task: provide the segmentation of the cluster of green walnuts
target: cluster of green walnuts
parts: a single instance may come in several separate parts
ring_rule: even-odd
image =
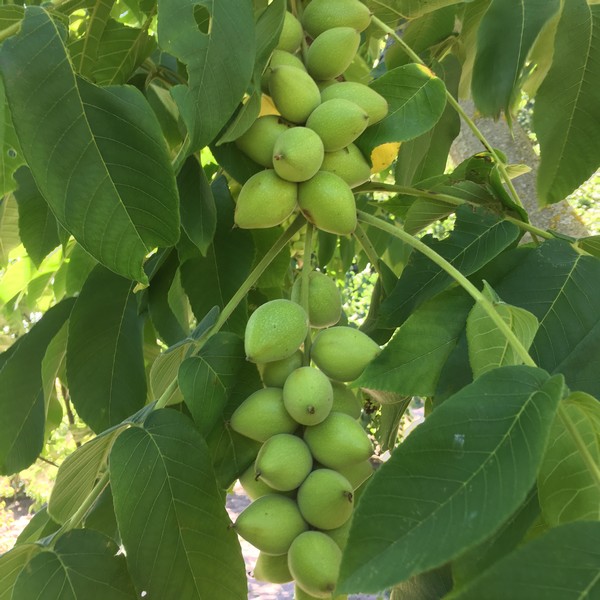
[[[235,524],[236,532],[261,551],[253,574],[257,579],[277,583],[295,581],[297,599],[331,598],[336,585],[343,549],[348,535],[356,492],[372,473],[371,457],[373,450],[371,441],[358,421],[362,404],[345,382],[354,381],[381,349],[377,344],[357,329],[338,325],[342,310],[340,294],[333,280],[322,273],[313,271],[308,278],[299,277],[293,287],[291,300],[281,299],[270,301],[257,308],[248,321],[244,340],[247,359],[256,363],[265,387],[249,396],[231,416],[231,427],[237,432],[262,443],[254,464],[240,477],[240,482],[253,502],[239,516]],[[303,282],[308,282],[308,314],[299,302]],[[306,340],[312,327],[317,331],[309,350]]]
[[[298,210],[319,229],[338,235],[350,235],[356,227],[356,208],[352,189],[369,179],[371,168],[354,142],[367,127],[383,119],[388,111],[387,100],[363,83],[337,80],[353,62],[360,43],[360,34],[370,23],[371,15],[367,7],[358,0],[312,0],[305,9],[301,22],[290,13],[286,13],[282,33],[263,77],[263,84],[280,115],[262,115],[235,143],[254,162],[267,168],[253,176],[242,186],[236,205],[235,222],[239,227],[249,229],[274,227],[282,223]]]

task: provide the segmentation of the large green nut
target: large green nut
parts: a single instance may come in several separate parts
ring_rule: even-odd
[[[388,104],[385,98],[376,91],[361,83],[355,82],[338,82],[323,89],[321,95],[321,101],[325,102],[332,99],[339,98],[345,99],[353,102],[360,106],[369,116],[369,126],[383,119],[388,114]]]
[[[343,326],[338,326],[322,330],[317,334],[311,349],[311,358],[320,369],[333,380],[346,382],[355,380],[360,376],[366,367],[381,351],[380,347],[370,338],[365,334],[357,329]]]
[[[282,223],[293,213],[297,206],[297,184],[285,180],[279,177],[272,168],[255,174],[242,186],[236,204],[234,216],[234,221],[237,226],[243,229],[257,229],[274,227]]]
[[[307,72],[292,66],[281,65],[272,69],[269,80],[269,87],[271,98],[282,117],[293,123],[301,124],[305,123],[308,117],[321,101],[320,91],[314,80]]]
[[[330,380],[319,370],[309,365],[298,369],[291,373],[283,386],[283,399],[285,408],[295,421],[303,425],[315,425],[323,421],[330,413],[333,401],[333,390]]]
[[[315,38],[326,30],[336,27],[350,27],[360,32],[364,31],[370,23],[371,19],[371,14],[368,8],[363,3],[358,0],[312,0],[305,9],[302,18],[302,24],[307,33],[312,37]]]
[[[235,140],[236,146],[245,154],[254,161],[260,165],[269,168],[273,168],[272,158],[275,142],[280,135],[289,128],[289,124],[285,123],[278,115],[266,115],[258,118],[244,134]]]
[[[340,150],[332,152],[325,152],[321,170],[332,172],[341,178],[352,188],[362,184],[369,180],[371,173],[371,168],[361,152],[356,145],[351,144]]]
[[[349,27],[337,27],[323,32],[316,38],[307,51],[306,60],[306,67],[309,73],[317,80],[324,80],[333,79],[339,76],[351,65],[360,43],[360,35],[356,30]]]
[[[323,161],[324,153],[324,147],[320,136],[314,130],[304,127],[293,127],[283,132],[277,139],[274,146],[272,160],[275,171],[282,179],[292,182],[301,182],[312,178],[318,171]]]
[[[329,327],[338,323],[341,316],[342,308],[342,300],[340,292],[335,283],[335,281],[326,275],[317,271],[312,271],[309,276],[308,281],[308,303],[310,324],[312,327],[319,328]],[[291,293],[291,297],[292,301],[302,304],[302,283],[303,279],[300,275],[294,283]]]
[[[352,191],[345,181],[333,173],[320,170],[312,179],[298,184],[298,204],[303,215],[320,230],[339,235],[349,235],[355,231],[357,223],[356,206]]]
[[[306,337],[308,330],[308,317],[303,308],[296,303],[285,299],[277,299],[266,303],[258,307],[250,317],[246,327],[244,340],[246,356],[249,361],[257,363],[263,363],[281,360],[289,357],[296,352]]]
[[[286,11],[282,29],[276,48],[282,50],[292,53],[299,49],[303,36],[303,27],[296,17],[288,11]]]

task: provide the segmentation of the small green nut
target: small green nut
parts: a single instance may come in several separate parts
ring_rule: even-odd
[[[285,382],[287,378],[293,371],[302,366],[303,358],[303,353],[298,350],[289,357],[281,360],[257,365],[263,384],[267,387],[283,388]]]
[[[265,70],[261,79],[261,87],[264,92],[268,94],[270,77],[272,69],[279,66],[291,66],[306,71],[304,64],[298,56],[289,52],[283,50],[275,49],[272,54],[269,63],[269,68]]]
[[[302,16],[302,24],[307,33],[312,37],[315,38],[326,30],[336,27],[350,27],[360,32],[364,31],[371,22],[371,14],[367,6],[358,0],[312,0],[306,7]]]
[[[356,82],[339,82],[324,89],[321,93],[321,101],[324,102],[332,99],[339,98],[350,100],[360,106],[369,116],[369,126],[383,119],[388,114],[388,104],[385,98],[377,92],[364,84]]]
[[[341,98],[336,98],[322,103],[312,112],[307,121],[306,127],[317,133],[321,139],[325,152],[331,152],[343,149],[355,140],[367,127],[369,120],[369,115],[354,102]]]
[[[255,468],[253,464],[240,475],[239,482],[248,497],[253,501],[263,496],[271,494],[281,494],[289,496],[291,492],[282,492],[275,490],[259,479],[256,479]]]
[[[332,152],[325,152],[321,170],[332,172],[341,178],[352,188],[356,187],[368,181],[371,175],[371,168],[361,152],[356,145],[350,144],[345,148]]]
[[[304,425],[315,425],[321,422],[329,415],[333,401],[333,391],[329,379],[320,371],[314,367],[306,366],[295,370],[287,379],[283,388],[283,399],[285,408],[293,419],[298,423]]]
[[[298,184],[298,204],[303,215],[320,230],[339,235],[350,235],[356,228],[357,222],[356,205],[352,191],[345,181],[333,173],[325,171],[320,171],[308,181]]]
[[[324,147],[320,136],[314,130],[304,127],[293,127],[283,132],[277,139],[274,146],[272,160],[275,171],[281,178],[291,182],[301,182],[312,178],[318,171],[323,161],[324,155]]]
[[[277,115],[266,115],[258,118],[244,134],[235,140],[236,146],[245,154],[255,162],[262,166],[269,168],[273,168],[272,158],[275,142],[280,135],[289,128],[289,125]]]
[[[321,92],[313,79],[307,72],[292,66],[281,65],[272,69],[269,81],[269,91],[275,106],[285,120],[298,124],[303,124],[321,101]]]
[[[311,358],[320,369],[329,377],[337,381],[347,382],[353,381],[359,377],[367,366],[381,351],[380,347],[369,337],[358,329],[342,326],[337,326],[320,331],[315,338],[311,350]]]
[[[308,299],[309,317],[310,325],[315,328],[322,328],[334,325],[339,321],[342,310],[342,300],[340,292],[334,280],[324,274],[317,271],[312,271],[309,276],[308,283]],[[302,304],[302,277],[298,276],[293,285],[291,293],[291,297],[292,301]]]
[[[260,552],[257,559],[253,572],[253,577],[257,580],[277,584],[282,584],[294,580],[288,568],[288,558],[287,554],[279,555],[271,555]]]
[[[353,419],[358,419],[362,412],[362,403],[353,391],[344,384],[336,381],[332,381],[333,399],[332,411],[341,412],[350,415]]]
[[[255,174],[243,185],[237,199],[234,215],[234,221],[237,226],[243,229],[257,229],[274,227],[282,223],[293,213],[297,206],[297,184],[285,180],[279,177],[273,168]]]
[[[250,317],[246,327],[244,341],[246,356],[249,361],[257,363],[263,363],[281,360],[289,357],[297,351],[306,337],[308,330],[308,318],[303,308],[296,303],[285,299],[276,299],[259,306]]]
[[[288,11],[286,11],[282,29],[276,48],[282,50],[293,53],[299,49],[304,35],[302,25],[294,15]]]
[[[317,80],[324,80],[333,79],[339,76],[350,66],[357,52],[360,42],[360,35],[355,29],[348,27],[337,27],[325,31],[318,36],[309,47],[306,57],[306,67],[311,76]]]

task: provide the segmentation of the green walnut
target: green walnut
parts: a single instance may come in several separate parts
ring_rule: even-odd
[[[361,402],[354,392],[341,382],[332,381],[333,399],[332,411],[341,412],[350,415],[353,419],[358,419],[362,412],[362,404]]]
[[[370,338],[365,334],[357,329],[343,326],[337,326],[320,331],[315,338],[311,350],[311,358],[320,369],[329,377],[337,381],[347,382],[357,379],[362,373],[366,367],[381,351],[380,347]]]
[[[282,29],[276,48],[282,50],[292,53],[299,49],[303,38],[303,29],[302,25],[294,15],[288,11],[286,11]]]
[[[326,30],[336,27],[350,27],[360,32],[364,31],[370,23],[371,19],[371,14],[369,10],[363,3],[358,0],[312,0],[305,9],[302,18],[302,24],[307,33],[312,37],[315,38]]]
[[[272,162],[275,170],[279,177],[291,182],[301,182],[312,178],[318,171],[323,161],[324,153],[324,147],[320,136],[314,130],[304,127],[293,127],[283,132],[277,139],[273,149]]]
[[[276,299],[268,302],[258,307],[250,317],[246,327],[244,341],[246,356],[249,361],[257,363],[264,363],[281,360],[289,357],[296,352],[306,337],[308,330],[308,318],[303,308],[296,303],[285,299]]]
[[[352,188],[362,184],[369,180],[371,173],[371,168],[361,152],[356,145],[350,144],[346,148],[333,152],[325,152],[321,170],[332,172],[341,178]]]
[[[336,78],[348,68],[352,62],[360,44],[360,35],[355,29],[348,27],[338,27],[324,31],[318,36],[309,47],[306,56],[306,69],[315,80],[327,80]]]
[[[331,598],[337,582],[342,554],[337,544],[328,536],[324,533],[316,531],[310,531],[299,534],[292,543],[288,552],[288,566],[297,586],[313,596],[319,598]]]
[[[349,536],[352,519],[353,518],[349,518],[344,524],[339,527],[334,529],[326,530],[325,533],[337,544],[339,548],[343,551],[347,544]]]
[[[304,64],[298,56],[287,51],[275,49],[272,54],[269,63],[269,67],[264,72],[261,79],[261,87],[265,93],[268,93],[271,70],[279,66],[291,66],[306,71]]]
[[[369,126],[383,119],[388,114],[388,104],[384,97],[374,90],[364,84],[356,82],[339,82],[335,84],[327,87],[321,92],[321,101],[323,102],[338,98],[349,100],[360,106],[369,116]]]
[[[279,388],[264,388],[255,392],[245,399],[239,407],[235,410],[230,419],[230,427],[238,433],[256,441],[264,442],[274,435],[282,433],[293,433],[298,425],[290,416],[283,403],[283,391]]]
[[[257,229],[274,227],[286,220],[294,211],[297,205],[297,184],[285,180],[279,177],[274,170],[270,169],[255,174],[242,186],[236,204],[234,216],[234,221],[237,226],[243,229]]]
[[[282,65],[271,69],[269,84],[269,91],[276,108],[284,118],[293,123],[301,124],[305,123],[308,117],[321,102],[321,92],[313,79],[307,72],[295,67]]]
[[[323,530],[328,530],[340,527],[351,517],[353,509],[353,488],[351,484],[343,475],[332,469],[316,469],[306,478],[298,490],[297,501],[302,516],[311,526]]]
[[[358,422],[348,415],[342,413],[332,412],[325,420],[317,425],[311,427],[307,427],[304,433],[304,438],[315,459],[325,467],[336,470],[352,464],[367,460],[372,455],[373,449],[372,444],[367,435]]]
[[[272,158],[274,145],[279,135],[288,129],[289,125],[278,116],[274,115],[266,115],[256,119],[249,129],[241,136],[235,140],[236,146],[245,154],[254,161],[260,165],[269,168],[273,168]]]
[[[256,580],[261,581],[278,584],[282,584],[294,580],[288,568],[288,558],[287,554],[279,555],[271,555],[260,552],[257,559],[253,572],[253,576]]]
[[[285,408],[295,421],[303,425],[315,425],[323,421],[330,412],[333,400],[333,391],[329,379],[320,371],[313,367],[308,366],[297,369],[288,376],[283,388],[283,400]]]
[[[279,494],[277,493],[288,494],[285,492],[280,492],[275,490],[259,479],[256,479],[254,464],[253,464],[240,475],[239,480],[240,485],[242,486],[246,494],[252,501],[264,496],[271,494]]]
[[[325,152],[331,152],[343,149],[355,140],[367,127],[369,120],[369,115],[355,103],[342,98],[336,98],[322,103],[312,112],[307,121],[306,127],[316,132],[321,139]]]
[[[341,316],[342,308],[342,300],[340,292],[334,280],[324,274],[317,271],[312,271],[309,276],[308,281],[308,299],[309,317],[310,325],[315,328],[322,328],[334,325],[338,322]],[[295,281],[291,293],[291,297],[292,301],[302,304],[302,283],[303,279],[300,275]]]
[[[369,459],[363,461],[345,466],[338,469],[339,473],[345,477],[351,484],[354,490],[358,489],[366,480],[370,478],[374,471],[373,467]]]
[[[349,235],[355,230],[357,223],[356,206],[353,194],[347,183],[332,172],[320,171],[312,179],[298,184],[298,204],[303,215],[320,230],[339,235]]]
[[[311,471],[313,462],[311,453],[306,444],[301,438],[288,434],[278,434],[268,439],[260,449],[255,462],[255,476],[274,489],[281,491],[290,491],[299,487]]]
[[[281,360],[257,365],[263,384],[267,387],[273,387],[282,388],[287,378],[293,371],[302,366],[303,360],[303,353],[298,350],[289,357]]]
[[[266,554],[279,555],[287,553],[292,543],[300,534],[308,529],[308,525],[303,519],[295,501],[282,495],[274,494],[259,498],[247,507],[237,518],[234,527],[239,535],[258,549]]]

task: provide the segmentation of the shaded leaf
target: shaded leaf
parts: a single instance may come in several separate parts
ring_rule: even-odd
[[[8,552],[0,556],[0,600],[11,600],[14,598],[13,593],[15,583],[19,575],[33,557],[41,551],[40,546],[33,544],[23,544],[12,549]]]
[[[149,596],[166,600],[183,598],[187,600],[206,599],[239,600],[246,597],[246,579],[243,560],[235,531],[231,528],[222,497],[217,487],[208,449],[201,436],[185,416],[168,409],[151,412],[144,423],[144,428],[134,427],[125,431],[117,439],[110,454],[110,471],[115,510],[130,571],[138,592],[144,590]]]
[[[38,267],[47,255],[60,244],[57,221],[37,187],[29,169],[26,167],[22,167],[14,174],[19,188],[13,193],[19,207],[19,231],[22,242],[31,258]]]
[[[170,90],[178,105],[189,134],[191,151],[198,150],[211,142],[236,109],[250,81],[254,69],[255,47],[254,21],[250,1],[223,0],[198,4],[189,0],[158,0],[158,38],[161,49],[173,55],[186,65],[188,76],[188,85],[179,85]]]
[[[457,288],[443,293],[420,306],[401,326],[379,355],[369,364],[356,383],[362,387],[393,391],[407,395],[415,395],[430,396],[434,394],[441,371],[464,329],[467,316],[473,304],[471,297],[461,289]]]
[[[394,452],[391,458],[377,471],[363,495],[354,515],[348,545],[344,553],[338,587],[339,592],[375,592],[443,564],[493,532],[522,504],[533,484],[563,387],[563,380],[559,376],[552,378],[540,369],[520,366],[499,368],[486,374],[444,402]]]
[[[0,76],[0,196],[7,194],[15,189],[16,183],[13,178],[13,174],[25,161],[13,124],[9,106],[5,94],[4,84]],[[1,10],[9,7],[0,7]]]
[[[470,362],[473,373],[475,379],[484,373],[501,366],[522,364],[522,360],[503,333],[498,328],[481,304],[477,302],[470,312],[466,322],[466,330]],[[527,351],[530,347],[537,332],[539,324],[536,317],[528,311],[502,302],[491,286],[484,281],[483,295],[493,306],[496,311],[521,343]]]
[[[191,155],[184,164],[177,178],[181,207],[181,224],[189,238],[200,251],[202,255],[206,256],[207,251],[212,242],[216,228],[216,209],[211,187],[202,167],[195,157]]]
[[[13,195],[7,195],[0,199],[0,268],[5,267],[8,262],[8,258],[10,251],[17,247],[21,242],[19,235],[18,218],[18,208],[17,203]]]
[[[493,0],[480,23],[477,38],[477,51],[474,64],[472,80],[472,93],[476,106],[482,114],[497,118],[503,110],[509,117],[514,100],[518,93],[518,85],[522,70],[530,50],[546,22],[556,13],[560,6],[560,0]]]
[[[124,556],[118,554],[118,546],[110,539],[96,531],[79,529],[67,532],[59,538],[53,548],[39,553],[28,562],[26,567],[19,575],[15,583],[12,600],[76,600],[83,598],[94,600],[134,600],[136,595],[127,570]]]
[[[442,80],[437,77],[425,65],[409,64],[388,72],[373,82],[370,87],[381,95],[388,101],[389,109],[388,115],[381,121],[367,128],[356,142],[366,156],[370,156],[374,147],[387,142],[400,142],[413,139],[431,129],[441,117],[446,104],[445,86]]]
[[[229,393],[235,382],[236,376],[246,359],[242,340],[237,336],[223,331],[210,338],[197,355],[186,359],[179,370],[178,381],[186,404],[200,432],[206,437],[221,418],[228,399]]]
[[[536,96],[533,123],[540,145],[541,161],[538,169],[537,184],[539,202],[544,205],[560,201],[591,176],[598,167],[598,157],[600,153],[600,122],[597,117],[600,103],[600,86],[596,85],[600,78],[600,5],[589,5],[583,0],[573,0],[564,3],[562,14],[557,26],[553,63]]]
[[[186,358],[192,354],[194,347],[193,341],[187,338],[175,344],[157,357],[153,363],[150,372],[150,386],[153,399],[159,399],[167,390],[172,382],[176,379],[181,365]],[[180,388],[176,387],[170,394],[167,404],[172,405],[183,401],[183,396]]]
[[[423,241],[465,275],[470,275],[482,267],[519,238],[521,232],[517,226],[483,210],[475,210],[467,206],[460,206],[456,212],[457,216],[455,228],[447,238],[441,241],[425,236]],[[381,311],[382,324],[389,327],[397,326],[403,323],[413,310],[426,300],[443,290],[452,283],[452,278],[434,263],[419,252],[413,252],[394,289],[382,304]]]
[[[47,507],[45,506],[34,514],[25,527],[21,532],[16,540],[15,545],[29,544],[30,543],[44,538],[51,535],[59,529],[60,525],[52,520],[48,514]],[[1,593],[0,598],[2,598]]]
[[[66,299],[47,311],[38,323],[26,334],[18,339],[10,349],[5,352],[6,360],[0,355],[0,413],[3,417],[0,421],[0,473],[5,475],[15,473],[26,468],[34,462],[43,449],[45,417],[46,410],[42,377],[42,362],[48,345],[69,317],[74,303],[73,299]]]
[[[560,414],[552,426],[549,443],[538,476],[538,487],[541,507],[544,520],[551,526],[577,520],[592,521],[600,521],[600,490],[598,480],[594,478],[581,454],[580,449]],[[593,397],[583,393],[575,392],[563,403],[562,407],[582,441],[595,464],[600,468],[600,403]]]
[[[28,7],[20,33],[3,43],[0,60],[15,126],[26,159],[39,189],[59,221],[89,253],[114,271],[130,278],[145,281],[142,264],[148,251],[158,245],[173,245],[179,236],[178,202],[173,173],[164,139],[154,114],[142,94],[134,88],[99,88],[82,79],[76,79],[66,55],[66,51],[58,30],[46,12],[38,7]],[[53,85],[41,87],[51,67]],[[42,51],[45,61],[35,60]]]
[[[380,18],[387,17],[386,22],[391,18],[396,20],[400,17],[411,19],[416,18],[444,7],[466,1],[464,0],[369,0],[368,5],[372,7],[378,15],[383,12]]]
[[[586,522],[568,524],[552,529],[538,538],[521,547],[494,565],[465,589],[447,597],[453,600],[504,600],[508,598],[519,600],[539,599],[554,600],[596,598],[600,592],[600,553],[598,549],[598,539],[600,539],[600,522]]]
[[[143,359],[142,340],[143,318],[138,315],[136,301],[132,292],[133,283],[98,265],[86,280],[74,307],[70,322],[67,350],[67,377],[72,401],[79,415],[94,431],[99,432],[119,423],[144,405],[146,397],[146,382]]]

